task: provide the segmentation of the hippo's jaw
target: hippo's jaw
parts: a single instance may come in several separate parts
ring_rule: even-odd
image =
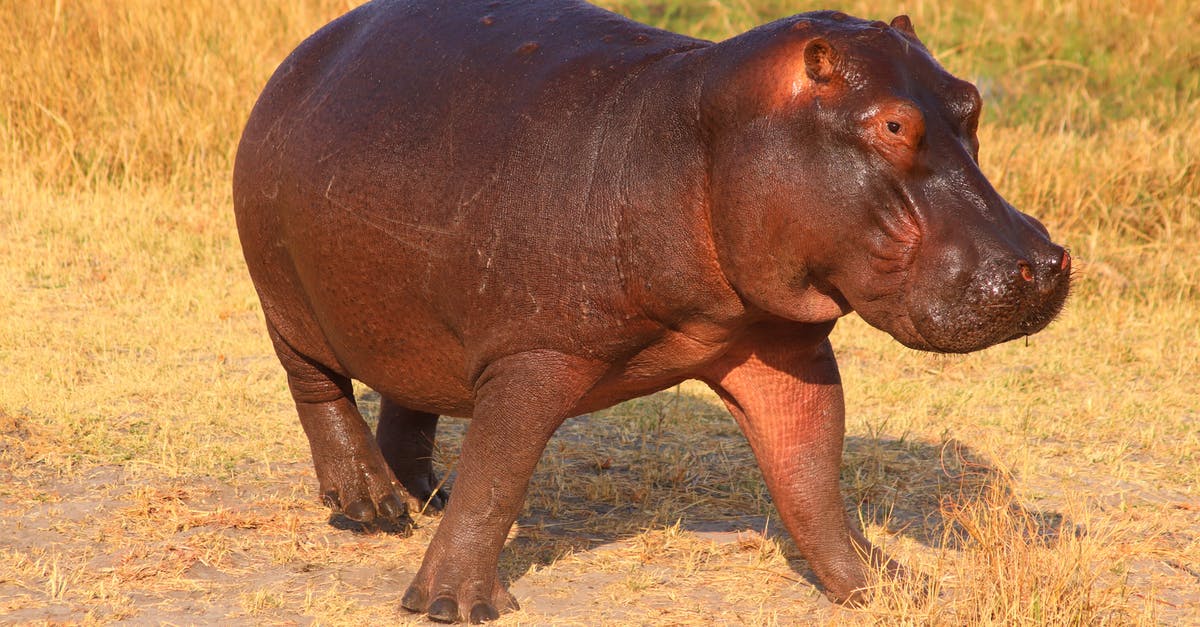
[[[993,345],[1033,334],[1045,328],[1061,311],[1069,291],[1070,256],[1064,252],[1058,269],[1032,273],[1034,278],[1028,280],[1018,264],[1018,271],[1010,273],[989,268],[980,272],[980,278],[956,293],[953,297],[930,302],[909,298],[907,305],[909,328],[916,335],[905,337],[894,334],[899,341],[912,348],[945,353],[963,353],[977,351]],[[999,259],[988,266],[1008,266],[1011,260]]]
[[[1006,206],[1003,211],[1018,218],[1010,222],[1019,228],[1002,239],[971,239],[968,246],[955,241],[947,245],[937,237],[923,237],[921,248],[913,256],[913,264],[904,280],[903,315],[899,325],[884,329],[905,345],[915,349],[947,353],[967,353],[1036,333],[1046,327],[1061,311],[1070,290],[1071,258],[1069,252],[1051,242],[1037,221]]]
[[[946,353],[968,353],[1039,332],[1047,326],[1062,310],[1070,289],[1070,257],[1065,253],[1060,271],[1046,272],[1047,276],[1026,280],[1018,269],[1015,279],[996,272],[980,272],[980,279],[962,287],[949,287],[941,297],[933,298],[919,290],[906,291],[895,299],[883,298],[854,308],[864,320],[873,326],[888,333],[905,346],[918,350]],[[880,307],[883,303],[901,301],[895,309]],[[992,265],[1007,265],[1006,259]]]
[[[868,260],[857,272],[844,273],[830,281],[866,322],[888,333],[909,348],[942,353],[966,353],[1035,333],[1046,327],[1062,309],[1070,289],[1071,257],[1066,250],[1051,242],[1044,227],[992,193],[986,206],[967,207],[958,193],[953,204],[929,191],[898,187],[893,200],[873,213],[874,232],[859,240],[858,249],[866,251]]]

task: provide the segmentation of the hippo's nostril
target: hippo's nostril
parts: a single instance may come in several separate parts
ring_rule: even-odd
[[[1070,271],[1072,260],[1069,251],[1065,250],[1064,249],[1060,265],[1060,270],[1065,273]]]
[[[1028,262],[1022,260],[1018,262],[1022,279],[1028,282],[1033,281],[1034,275],[1031,267]]]

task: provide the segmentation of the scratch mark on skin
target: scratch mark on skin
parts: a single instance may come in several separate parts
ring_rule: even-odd
[[[540,313],[540,305],[537,300],[537,299],[532,290],[529,286],[526,286],[525,290],[530,299],[533,304],[534,308],[534,314]]]
[[[593,144],[589,148],[588,160],[590,161],[585,188],[586,192],[584,206],[590,208],[594,197],[595,180],[601,166],[601,155],[609,136],[610,126],[606,124],[600,128],[593,138]],[[611,119],[610,115],[617,105],[629,86],[646,70],[643,66],[632,71],[619,82],[610,92],[603,107],[603,119],[607,120]],[[630,134],[624,143],[623,149],[624,155],[623,163],[629,163],[628,155],[633,138]],[[645,103],[643,99],[638,99],[638,108],[634,118],[634,129],[639,122]]]
[[[481,278],[480,285],[477,291],[478,294],[483,294],[487,287],[491,272],[490,273],[493,263],[493,257],[495,246],[494,242],[489,248],[487,258],[484,264],[484,270],[481,274]],[[477,254],[480,258],[484,255],[482,249],[477,249]]]
[[[461,192],[458,205],[459,213],[468,208],[487,190],[493,186],[499,179],[499,172],[493,170],[486,180],[481,183],[471,196],[464,201]]]
[[[348,218],[358,222],[380,233],[400,245],[423,253],[429,257],[446,258],[446,253],[443,247],[431,247],[426,239],[418,234],[427,234],[431,232],[440,235],[451,235],[450,231],[431,227],[403,222],[378,215],[372,216],[355,210],[333,200],[328,194],[327,188],[326,198],[329,202],[329,207],[342,213]],[[397,226],[405,227],[420,233],[407,233],[403,230],[395,228]],[[332,177],[329,184],[333,183]]]
[[[307,127],[310,119],[314,117],[323,106],[334,94],[336,85],[327,87],[323,82],[307,93],[302,100],[293,110],[298,110],[303,112],[302,116],[289,118],[290,123],[284,131],[282,135],[275,144],[280,149],[287,145],[292,135],[298,128]],[[283,122],[283,115],[278,122]]]
[[[500,241],[501,237],[498,228],[493,227],[492,231],[492,235],[488,242],[486,249],[486,260],[481,274],[481,282],[477,293],[481,294],[485,291],[492,273],[493,260],[500,245]],[[477,248],[477,257],[484,258],[484,250]]]
[[[332,200],[331,195],[331,189],[335,179],[337,175],[332,175],[326,187],[324,195],[327,200]]]
[[[427,246],[424,241],[418,238],[408,238],[371,220],[365,216],[358,214],[348,213],[351,217],[385,235],[390,239],[401,245],[420,252],[432,257],[435,256],[434,251]]]
[[[435,226],[402,220],[380,213],[375,213],[372,217],[380,223],[386,223],[403,230],[409,230],[431,235],[444,236],[453,236],[457,234],[458,230],[451,228]],[[334,203],[332,207],[346,213],[358,219],[369,220],[362,212]]]
[[[631,154],[633,153],[635,137],[646,137],[645,131],[644,112],[646,103],[644,98],[638,98],[637,106],[631,117],[631,132],[627,133],[621,149],[621,169],[619,174],[617,208],[613,228],[618,241],[626,240],[625,236],[631,229],[627,211],[631,204],[629,192],[630,165],[633,161]],[[617,254],[612,256],[612,260],[621,295],[629,296],[630,290],[625,267],[632,262],[627,257],[630,253],[626,246],[620,246]]]

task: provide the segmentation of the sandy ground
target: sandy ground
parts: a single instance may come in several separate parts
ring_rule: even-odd
[[[0,620],[6,623],[241,624],[346,624],[377,620],[423,622],[399,609],[399,601],[439,520],[421,515],[411,537],[362,528],[330,514],[317,503],[314,474],[308,461],[237,469],[230,478],[168,476],[147,465],[97,466],[65,475],[28,459],[0,468],[9,489],[0,503],[0,545],[6,565],[0,573]],[[523,607],[502,620],[512,624],[786,624],[871,622],[877,616],[834,607],[820,594],[809,571],[779,527],[744,444],[735,431],[710,436],[703,450],[686,451],[666,434],[653,444],[629,434],[614,416],[575,418],[554,438],[534,480],[528,504],[501,559],[501,575]],[[861,472],[869,460],[893,460],[887,471],[910,495],[890,502],[884,516],[868,497],[850,505],[867,515],[868,526],[908,562],[943,550],[936,484],[944,486],[994,474],[962,447],[951,456],[940,450],[935,472],[929,472],[930,451],[905,443],[850,437],[847,444],[848,473]],[[1163,624],[1200,624],[1200,575],[1193,564],[1147,559],[1133,564],[1126,578]],[[1050,533],[1086,534],[1089,530],[1063,520],[1050,496],[1029,513]],[[1139,499],[1197,518],[1183,494],[1121,494],[1123,504]],[[37,438],[9,420],[6,452]],[[443,421],[442,438],[453,451],[465,425],[460,421]],[[687,461],[680,476],[671,477],[673,458]],[[664,470],[662,482],[648,477],[648,465]],[[1180,534],[1175,543],[1195,543],[1195,535]]]

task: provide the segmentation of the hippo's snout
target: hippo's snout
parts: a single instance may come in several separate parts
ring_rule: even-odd
[[[1071,257],[1067,250],[1057,245],[1051,244],[1017,262],[1017,274],[1020,281],[1014,281],[1020,294],[1022,306],[1027,316],[1020,323],[1017,336],[1028,335],[1043,329],[1060,310],[1069,289]]]
[[[1046,327],[1060,311],[1068,295],[1072,261],[1068,251],[1039,235],[1036,242],[1021,251],[1008,247],[945,254],[942,258],[944,265],[915,285],[909,295],[910,318],[919,338],[914,342],[905,342],[915,348],[958,353],[979,350],[988,346],[1035,333]]]
[[[1034,290],[1042,296],[1048,296],[1054,293],[1059,289],[1060,285],[1069,279],[1071,264],[1071,258],[1069,252],[1062,247],[1052,244],[1047,251],[1027,256],[1029,260],[1023,259],[1018,260],[1016,272],[1020,277],[1023,283],[1022,287],[1027,290]]]

